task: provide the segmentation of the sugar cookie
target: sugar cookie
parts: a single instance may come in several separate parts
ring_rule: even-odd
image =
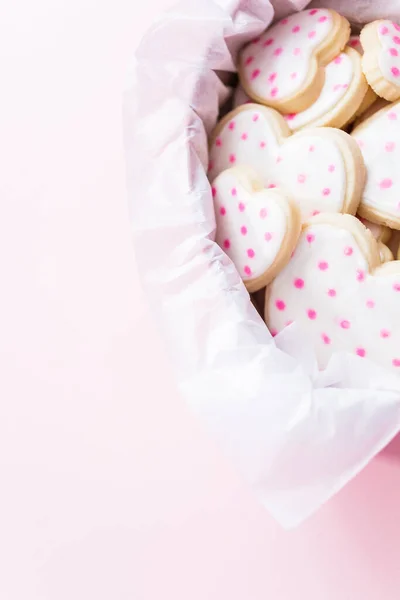
[[[349,215],[320,215],[310,220],[304,227],[293,257],[268,288],[266,296],[266,321],[271,333],[276,334],[291,322],[297,322],[301,328],[301,334],[312,341],[320,368],[324,368],[335,351],[346,351],[371,360],[400,374],[400,321],[398,317],[400,301],[400,261],[394,261],[381,265],[378,245],[368,230],[355,218]]]
[[[324,67],[342,51],[350,36],[350,26],[347,20],[336,12],[328,9],[313,9],[296,13],[278,22],[244,48],[240,54],[239,75],[241,83],[246,93],[256,101],[287,113],[303,111],[316,101],[324,85]]]
[[[392,230],[388,227],[370,221],[364,218],[357,215],[359,219],[367,229],[369,229],[377,242],[381,242],[384,244],[388,243],[390,239],[392,234]]]
[[[241,166],[225,170],[213,181],[212,190],[216,219],[216,241],[231,259],[235,265],[249,292],[254,292],[264,287],[288,261],[294,249],[301,230],[300,216],[296,204],[278,190],[267,190],[253,169]]]
[[[389,20],[379,20],[371,22],[363,28],[360,34],[360,39],[364,52],[362,62],[363,70],[368,82],[376,94],[390,101],[394,101],[400,98],[400,26]]]
[[[360,105],[356,111],[354,116],[357,117],[361,115],[376,101],[378,97],[370,86],[368,84],[368,88],[363,100]],[[359,36],[354,35],[349,38],[348,46],[349,46],[355,50],[362,56],[363,55],[363,51]]]
[[[211,136],[209,173],[211,180],[225,169],[235,165],[248,165],[254,168],[262,179],[266,187],[280,187],[299,204],[303,220],[318,212],[345,212],[354,214],[357,209],[364,184],[365,171],[360,150],[352,138],[346,133],[338,129],[324,128],[307,129],[290,136],[290,131],[283,117],[273,109],[254,104],[246,104],[231,112],[222,119]]]
[[[360,115],[359,113],[353,125],[353,131],[359,125],[374,114],[383,108],[389,105],[390,103],[384,99],[376,96],[376,100],[365,110]],[[360,113],[360,111],[357,112]]]
[[[400,229],[400,179],[399,170],[400,148],[400,101],[382,109],[364,121],[352,131],[351,135],[358,143],[362,153],[367,171],[367,179],[358,212],[363,217],[373,222],[383,224],[395,229]]]
[[[380,258],[382,263],[387,263],[385,262],[393,261],[394,259],[393,253],[391,252],[390,248],[381,242],[378,242],[378,246]]]

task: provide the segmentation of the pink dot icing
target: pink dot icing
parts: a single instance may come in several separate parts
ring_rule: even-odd
[[[397,292],[399,292],[400,290],[400,283],[394,283],[393,286],[393,290]]]
[[[323,333],[322,332],[321,336],[323,343],[327,345],[331,343],[331,340],[327,334]]]
[[[335,297],[336,295],[336,290],[331,288],[331,289],[328,290],[328,295],[331,297]]]
[[[334,63],[336,64],[340,64],[342,62],[342,58],[340,55],[338,56],[334,59]]]
[[[242,226],[240,230],[242,235],[246,235],[247,233],[247,228],[246,226]]]
[[[322,23],[326,21],[327,20],[327,16],[321,16],[318,20],[318,22]]]
[[[393,182],[392,181],[390,178],[385,178],[380,181],[379,186],[382,189],[387,189],[391,188]]]
[[[276,87],[272,88],[270,93],[271,97],[275,97],[278,93],[278,89],[279,88]]]
[[[236,158],[235,154],[230,154],[229,158],[229,162],[232,164],[235,163],[236,159]]]
[[[300,30],[300,26],[297,25],[292,28],[292,33],[298,33]]]
[[[398,77],[400,74],[400,69],[394,66],[392,67],[391,68],[391,73],[394,75],[392,76]]]
[[[238,205],[238,208],[240,212],[243,212],[245,209],[245,204],[242,202],[241,201]]]
[[[275,49],[273,53],[275,55],[273,56],[278,56],[282,54],[283,50],[283,48],[281,47],[279,47]]]
[[[247,276],[250,276],[252,272],[250,267],[246,265],[244,268],[244,271]]]
[[[335,170],[335,166],[334,164],[330,164],[328,167],[328,171],[330,172],[334,172]]]
[[[297,56],[301,53],[301,49],[299,48],[294,48],[293,53],[296,57]]]
[[[275,303],[276,307],[279,311],[281,311],[285,310],[286,306],[285,302],[283,300],[278,299]]]
[[[297,72],[292,72],[290,76],[292,78],[290,79],[295,79],[297,76]]]
[[[314,37],[315,37],[316,33],[315,30],[313,30],[308,33],[308,38],[311,39]]]
[[[397,120],[397,116],[395,112],[391,111],[387,113],[387,115],[390,120]]]
[[[215,187],[212,187],[212,196],[214,199],[217,193],[217,191]]]
[[[322,194],[325,196],[326,196],[330,195],[331,191],[330,188],[325,188],[322,190]]]
[[[231,121],[228,126],[228,129],[232,131],[233,129],[234,131],[235,125],[235,121]]]
[[[220,209],[220,213],[223,217],[226,213],[226,211],[225,207],[222,206]]]
[[[304,280],[301,278],[296,278],[294,281],[294,286],[298,289],[302,289],[304,286]]]
[[[254,57],[252,56],[250,56],[246,59],[245,64],[246,66],[250,65],[254,60]]]
[[[260,217],[261,219],[265,219],[267,216],[267,210],[266,208],[262,208],[260,211]]]
[[[308,309],[307,314],[309,319],[311,320],[315,320],[317,316],[317,314],[315,310],[313,309]]]
[[[260,147],[263,148],[267,147],[266,146],[266,142],[265,141],[261,141],[260,143]]]
[[[299,174],[297,178],[298,182],[300,183],[304,183],[306,179],[306,176],[303,174]]]
[[[280,25],[286,25],[288,23],[288,19],[286,18],[285,18],[280,21]]]
[[[318,9],[313,9],[311,10],[310,10],[309,14],[312,16],[316,14],[318,11]]]
[[[257,122],[259,118],[259,114],[257,113],[255,115],[254,113],[252,120],[254,121],[252,122]]]
[[[351,323],[347,320],[344,319],[340,321],[340,327],[343,329],[349,329],[351,324],[349,324]]]
[[[393,56],[398,56],[398,52],[397,49],[392,47],[392,48],[389,49],[389,51],[392,57]]]
[[[356,354],[360,357],[365,357],[366,355],[366,350],[364,348],[360,347],[359,346],[356,350]]]
[[[372,300],[367,300],[366,303],[367,308],[370,308],[371,309],[375,307],[375,302]]]
[[[347,256],[351,256],[353,253],[353,248],[350,246],[346,246],[344,250],[344,254]]]
[[[247,254],[249,258],[254,258],[255,254],[254,250],[250,248],[250,249],[247,250]]]
[[[242,141],[243,140],[247,140],[248,139],[248,135],[247,133],[243,133],[241,136]]]
[[[325,261],[320,261],[318,264],[318,268],[323,271],[327,270],[329,266],[327,262]]]
[[[311,233],[307,234],[306,238],[309,243],[312,243],[315,239],[315,235]]]
[[[359,269],[356,272],[356,277],[357,281],[362,282],[365,280],[365,272],[363,270]]]
[[[235,187],[234,186],[231,190],[231,194],[232,196],[236,196],[237,195],[237,191]]]
[[[389,31],[388,27],[384,26],[383,25],[380,29],[380,33],[383,35],[386,35]]]
[[[264,42],[263,46],[268,47],[266,46],[270,46],[273,42],[274,41],[273,38],[269,38]]]
[[[229,249],[230,247],[230,241],[231,240],[227,239],[226,240],[225,239],[223,243],[224,247],[224,248]]]
[[[309,152],[313,152],[315,149],[316,148],[312,145],[310,145],[309,148]]]
[[[269,240],[270,242],[272,238],[272,234],[270,232],[266,232],[264,236],[265,240],[269,242]]]
[[[251,79],[253,80],[257,78],[260,74],[261,73],[260,69],[255,69],[251,74]]]
[[[386,329],[382,329],[380,332],[380,336],[383,338],[387,338],[391,336],[390,331],[389,331]]]
[[[398,358],[394,358],[392,361],[392,365],[395,367],[400,367],[400,359]]]
[[[400,44],[400,37],[398,36],[393,36],[393,42],[397,44]]]
[[[275,72],[271,73],[268,77],[268,81],[271,83],[276,79],[277,75],[277,74],[278,73]]]
[[[217,138],[216,141],[216,145],[217,147],[221,147],[222,146],[222,142],[221,138]]]

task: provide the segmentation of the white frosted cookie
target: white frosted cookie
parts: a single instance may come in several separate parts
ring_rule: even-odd
[[[266,286],[277,273],[288,261],[300,234],[301,224],[298,208],[290,199],[281,192],[273,189],[267,190],[253,169],[245,167],[235,167],[224,171],[213,181],[212,190],[216,220],[216,241],[234,263],[248,290],[254,292]]]
[[[400,27],[398,24],[388,20],[377,20],[370,23],[363,28],[360,35],[360,39],[364,52],[362,61],[363,69],[368,82],[376,94],[390,101],[394,101],[400,98]]]
[[[363,100],[353,116],[358,117],[371,107],[372,104],[376,101],[378,97],[370,86],[368,84],[368,88]],[[359,36],[357,35],[351,35],[349,41],[347,45],[357,51],[362,57],[363,51]]]
[[[267,324],[272,334],[276,334],[293,322],[300,324],[301,334],[312,341],[320,368],[326,367],[332,355],[338,351],[345,351],[371,360],[400,374],[400,320],[398,316],[400,301],[400,261],[381,263],[378,245],[368,230],[355,218],[349,215],[318,215],[305,225],[292,258],[267,289],[265,315]]]
[[[279,187],[297,202],[300,208],[303,220],[319,212],[345,212],[354,214],[357,210],[365,180],[365,171],[360,151],[353,139],[346,133],[338,129],[324,128],[307,129],[292,135],[283,117],[276,110],[253,104],[246,104],[228,114],[219,122],[210,139],[210,152],[209,175],[211,180],[230,166],[245,165],[253,167],[262,179],[266,187]]]
[[[241,83],[246,93],[256,101],[287,113],[303,111],[316,101],[324,84],[324,67],[342,51],[350,36],[350,26],[347,20],[336,12],[328,9],[313,9],[299,12],[279,21],[245,47],[240,54],[239,75]]]
[[[400,229],[400,181],[399,170],[400,148],[400,101],[382,109],[364,121],[352,131],[351,135],[357,142],[362,153],[367,171],[367,180],[358,211],[359,215],[373,222],[388,226],[394,229]]]
[[[353,127],[353,131],[359,125],[374,114],[383,108],[391,104],[386,100],[377,96],[376,95],[376,100],[364,111],[358,116],[354,122]]]

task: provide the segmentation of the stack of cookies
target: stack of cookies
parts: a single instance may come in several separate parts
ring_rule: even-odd
[[[393,259],[398,250],[400,231],[400,164],[396,165],[400,150],[400,26],[390,21],[380,20],[366,25],[358,36],[351,35],[350,23],[335,11],[326,9],[311,9],[294,14],[276,23],[242,49],[239,60],[239,85],[234,94],[234,109],[217,124],[210,141],[209,173],[216,216],[216,241],[233,261],[249,292],[265,296],[263,314],[271,334],[276,335],[293,323],[299,324],[294,331],[312,341],[320,367],[325,368],[334,352],[347,351],[400,373],[400,320],[396,318],[400,305],[400,261]]]

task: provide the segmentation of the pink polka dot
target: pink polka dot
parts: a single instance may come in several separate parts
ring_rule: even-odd
[[[261,141],[260,143],[260,147],[263,148],[267,147],[266,146],[266,142],[265,141]]]
[[[254,113],[252,120],[254,121],[252,122],[257,122],[259,118],[259,114],[257,113],[255,115]]]
[[[300,55],[301,51],[301,49],[297,47],[295,49],[294,47],[293,54],[296,56]]]
[[[250,267],[246,265],[244,268],[244,271],[247,276],[251,276],[252,272]]]
[[[249,258],[254,258],[255,254],[254,250],[250,248],[250,249],[247,250],[247,254]]]
[[[209,172],[214,168],[214,164],[212,160],[210,160],[208,166],[208,172]]]
[[[334,172],[335,170],[335,166],[334,164],[330,164],[328,167],[328,171],[330,172]]]
[[[393,284],[393,289],[394,291],[399,292],[400,290],[400,283],[397,282]]]
[[[281,156],[277,156],[276,161],[277,164],[281,162],[282,161],[282,157]]]
[[[384,26],[383,25],[380,29],[380,33],[383,35],[386,35],[389,31],[388,27]]]
[[[241,136],[242,141],[243,140],[247,140],[248,139],[248,135],[247,133],[243,133]]]
[[[315,216],[321,213],[320,212],[319,210],[313,210],[311,214],[313,216]]]
[[[240,212],[243,212],[245,209],[245,204],[242,202],[241,201],[238,205],[238,208]]]
[[[335,297],[336,295],[336,290],[331,288],[331,289],[328,290],[328,295],[331,297]]]
[[[225,249],[229,249],[230,247],[230,241],[229,239],[225,239],[223,243],[223,245]]]
[[[269,46],[273,43],[274,39],[272,38],[268,38],[263,44],[264,47],[268,47]]]
[[[281,311],[285,310],[286,306],[285,302],[283,300],[279,299],[275,301],[275,304],[276,308]]]
[[[258,44],[261,38],[259,37],[257,37],[253,39],[251,43],[256,44]]]
[[[267,242],[271,241],[272,237],[272,234],[270,232],[266,232],[264,236],[264,237]]]
[[[350,246],[346,246],[344,250],[344,254],[347,256],[351,256],[353,253],[353,248]]]
[[[292,78],[290,79],[295,79],[297,76],[297,72],[292,72],[290,76]]]
[[[318,22],[322,23],[326,21],[327,20],[327,16],[321,16],[318,20]]]
[[[270,329],[270,332],[273,338],[274,337],[278,334],[278,331],[275,329]]]
[[[294,286],[298,289],[302,289],[304,286],[304,280],[301,278],[296,278],[294,281]]]
[[[392,76],[398,77],[400,74],[400,69],[394,66],[392,67],[391,68],[391,73],[394,75]]]
[[[304,174],[299,174],[297,178],[297,181],[300,183],[304,183],[306,180],[306,175]]]
[[[315,310],[313,309],[308,309],[307,311],[307,315],[310,320],[315,320],[317,316],[317,314]]]
[[[235,121],[231,121],[228,126],[228,129],[231,130],[231,131],[235,129]]]
[[[236,158],[235,154],[230,154],[229,158],[229,162],[232,164],[235,163],[236,159]]]
[[[331,191],[330,188],[324,188],[322,191],[323,196],[327,196],[330,195]]]
[[[268,213],[267,214],[267,209],[265,208],[263,208],[261,209],[259,214],[261,219],[265,219],[266,218]]]
[[[386,338],[390,337],[391,333],[386,329],[382,329],[380,332],[380,337],[385,339]]]
[[[366,355],[366,350],[364,348],[360,347],[359,347],[357,348],[356,349],[356,354],[360,357],[365,357]]]
[[[356,272],[356,277],[357,281],[361,282],[365,281],[365,272],[363,270],[359,269]]]
[[[220,209],[220,213],[223,217],[226,213],[226,211],[225,207],[222,206]]]
[[[275,97],[278,93],[278,89],[279,88],[275,87],[271,89],[270,93],[271,97]]]
[[[247,233],[247,228],[246,226],[242,226],[240,230],[242,235],[246,235]]]
[[[351,325],[349,321],[344,319],[342,320],[341,320],[339,324],[342,329],[349,329]]]
[[[217,191],[215,187],[212,187],[212,196],[214,199],[217,193]]]
[[[372,300],[367,300],[366,303],[367,308],[371,309],[375,307],[375,302]]]
[[[292,28],[292,33],[298,33],[300,30],[300,26],[297,25]]]
[[[400,37],[398,36],[394,36],[393,38],[393,42],[397,44],[400,44]]]
[[[277,75],[277,74],[278,73],[275,72],[271,73],[268,77],[268,81],[271,83],[276,79]]]
[[[385,144],[385,150],[388,152],[392,152],[395,148],[396,145],[395,142],[391,141]]]
[[[269,189],[275,188],[277,187],[276,184],[272,183],[271,183],[266,187]]]
[[[297,113],[290,113],[285,115],[284,116],[285,120],[290,121],[294,119],[296,117]]]
[[[315,238],[315,235],[311,233],[310,233],[306,235],[307,242],[310,243],[314,242]]]
[[[391,120],[397,120],[397,114],[395,112],[391,111],[387,113],[388,118]]]
[[[337,64],[341,64],[342,60],[342,56],[340,55],[339,55],[334,59],[334,63]]]
[[[395,48],[391,48],[390,47],[389,52],[391,55],[392,56],[398,56],[398,50]]]
[[[313,30],[308,33],[308,38],[310,39],[314,38],[316,34],[315,30]]]
[[[394,358],[392,361],[392,365],[395,367],[400,367],[400,359],[398,358]]]
[[[314,152],[315,148],[315,147],[314,145],[310,145],[308,150],[310,151],[308,152]]]
[[[393,183],[391,179],[389,178],[385,178],[380,181],[379,186],[382,189],[386,189],[391,188]]]
[[[331,343],[331,340],[327,334],[323,333],[322,332],[321,336],[323,343],[327,345]]]
[[[260,74],[260,69],[255,69],[251,74],[251,80],[253,80],[257,78]]]
[[[329,266],[327,262],[325,261],[320,261],[318,264],[318,268],[323,271],[327,270]]]
[[[318,9],[313,9],[311,10],[310,10],[309,14],[312,16],[316,14],[318,11]]]
[[[354,39],[350,41],[350,46],[354,48],[355,47],[359,45],[360,45],[360,41],[358,39]]]
[[[215,144],[216,142],[216,146],[218,147],[221,147],[222,146],[222,142],[221,138],[217,138]]]
[[[232,196],[236,196],[237,194],[237,190],[234,186],[231,190],[231,194]]]
[[[286,17],[284,20],[283,18],[280,22],[280,25],[286,25],[288,23],[288,19]]]
[[[283,50],[283,48],[281,47],[279,47],[275,49],[273,53],[275,55],[273,56],[278,56],[282,54]]]
[[[250,65],[254,60],[254,57],[252,56],[250,56],[246,59],[245,64],[246,66]]]

